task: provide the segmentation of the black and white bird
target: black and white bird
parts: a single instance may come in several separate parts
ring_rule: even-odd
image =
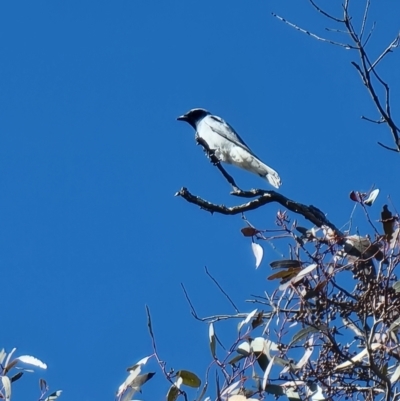
[[[189,111],[185,114],[177,118],[176,120],[185,121],[191,125],[196,131],[196,135],[206,142],[210,149],[220,161],[237,166],[252,173],[256,174],[265,179],[275,188],[279,188],[281,184],[281,179],[276,171],[261,161],[250,149],[230,125],[221,118],[212,114],[206,110],[201,108],[196,108]]]

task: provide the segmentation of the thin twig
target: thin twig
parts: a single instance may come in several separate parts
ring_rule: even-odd
[[[314,38],[314,39],[334,45],[346,48],[347,49],[355,49],[353,46],[339,42],[334,41],[324,38],[321,37],[307,30],[302,28],[295,24],[290,22],[284,18],[274,13],[271,13],[274,17],[280,20],[288,25],[293,28]]]
[[[361,116],[361,119],[365,120],[372,123],[379,124],[377,125],[385,123],[385,121],[381,119],[379,120],[370,119],[370,118],[363,116]]]
[[[377,144],[388,150],[395,151],[393,152],[399,153],[399,149],[396,149],[385,145],[378,141]]]
[[[330,19],[334,20],[336,22],[342,23],[343,21],[342,19],[335,17],[334,17],[330,14],[321,9],[318,5],[317,6],[313,0],[309,0],[309,1],[312,5],[317,11],[325,16]]]
[[[397,48],[399,45],[400,35],[399,33],[396,37],[382,53],[376,60],[369,68],[368,70],[369,72],[373,70],[378,64],[388,53],[392,52],[392,49]]]
[[[187,301],[188,302],[191,309],[191,313],[197,320],[198,316],[197,313],[191,301],[189,296],[183,283],[181,283],[181,286],[184,292],[185,297]]]
[[[368,13],[370,5],[370,0],[367,0],[366,3],[365,10],[364,8],[364,13],[362,21],[361,30],[360,28],[360,33],[359,38],[360,36],[360,41],[361,41],[365,30],[366,24],[368,17]]]
[[[206,273],[216,285],[218,288],[228,300],[234,309],[235,309],[236,313],[240,313],[239,309],[237,307],[233,301],[229,296],[223,289],[216,279],[214,278],[208,270],[208,269],[205,265],[205,271]]]

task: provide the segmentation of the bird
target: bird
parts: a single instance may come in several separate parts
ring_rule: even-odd
[[[268,181],[274,188],[279,188],[281,184],[281,179],[276,171],[261,161],[247,145],[232,127],[220,117],[213,115],[208,111],[202,108],[195,108],[180,116],[176,120],[188,122],[196,131],[196,138],[200,138],[206,143],[210,150],[218,160],[238,167],[260,176]]]

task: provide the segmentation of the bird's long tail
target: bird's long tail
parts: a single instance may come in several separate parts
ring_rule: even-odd
[[[281,185],[281,180],[277,172],[276,171],[265,164],[261,162],[260,164],[260,168],[258,172],[259,175],[267,180],[270,184],[276,188],[279,188]]]

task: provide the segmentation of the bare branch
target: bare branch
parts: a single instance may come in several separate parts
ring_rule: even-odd
[[[353,43],[347,44],[321,37],[312,32],[302,28],[273,13],[272,15],[293,28],[317,40],[349,49],[358,51],[360,63],[353,61],[352,64],[357,70],[364,85],[367,89],[381,117],[382,123],[387,124],[390,130],[398,152],[400,152],[400,130],[393,120],[391,115],[390,92],[390,87],[379,75],[376,68],[385,56],[400,46],[400,32],[396,37],[378,57],[374,62],[370,61],[365,48],[374,30],[375,22],[373,24],[371,29],[364,42],[362,40],[365,33],[368,21],[371,1],[367,0],[366,1],[360,30],[358,34],[352,22],[352,18],[349,11],[350,0],[345,0],[343,6],[343,18],[338,18],[323,10],[316,4],[314,0],[308,0],[314,9],[327,18],[346,28],[345,31],[337,29],[328,29],[337,33],[347,33]],[[376,87],[379,84],[383,86],[385,93],[385,101],[378,96]],[[380,120],[371,120],[364,118],[366,121],[375,122]],[[391,147],[387,149],[393,150]]]
[[[190,193],[187,188],[182,187],[181,190],[176,193],[175,196],[180,196],[190,203],[192,203],[209,212],[214,213],[218,213],[226,215],[236,215],[248,211],[257,209],[264,205],[275,202],[280,204],[293,212],[301,215],[318,227],[327,226],[336,232],[338,236],[343,236],[340,230],[332,223],[325,216],[319,209],[311,205],[309,206],[291,200],[283,195],[272,190],[270,191],[263,191],[263,194],[258,198],[249,202],[239,205],[230,207],[214,204],[208,201]]]
[[[369,66],[368,72],[372,71],[384,57],[394,49],[398,47],[399,47],[400,35],[399,33],[396,37],[382,53],[370,67]]]
[[[278,19],[285,23],[291,27],[314,38],[314,39],[334,45],[346,48],[347,49],[355,49],[354,47],[348,44],[343,43],[334,41],[324,38],[321,37],[307,30],[302,28],[295,24],[290,22],[284,18],[274,13],[272,13],[273,16]]]
[[[364,13],[362,21],[361,30],[360,28],[360,33],[359,37],[361,42],[364,33],[366,24],[368,17],[368,13],[370,5],[370,0],[367,0],[366,3],[365,10],[364,8]]]
[[[309,1],[312,5],[318,12],[322,14],[328,18],[340,23],[344,22],[342,19],[335,17],[328,13],[323,10],[318,6],[316,4],[313,0],[309,0]]]
[[[365,120],[369,122],[377,124],[382,124],[386,122],[381,118],[380,120],[378,120],[370,119],[370,118],[363,116],[361,116],[361,119]]]
[[[378,141],[377,143],[382,147],[388,150],[394,151],[394,152],[398,153],[399,151],[399,149],[396,149],[385,145]]]

